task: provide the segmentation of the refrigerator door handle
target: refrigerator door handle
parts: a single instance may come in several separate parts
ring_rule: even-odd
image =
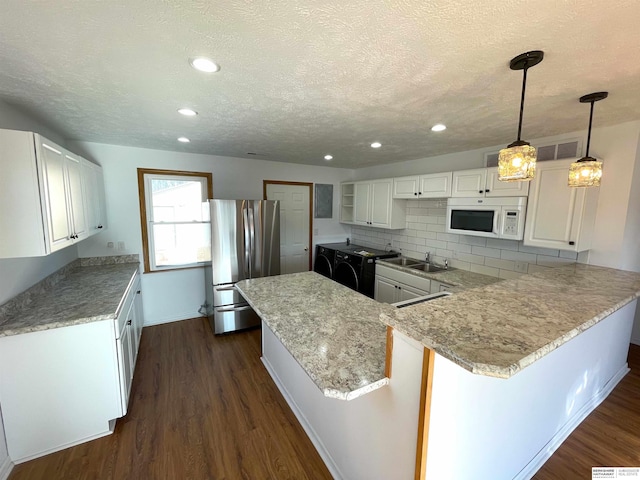
[[[252,308],[248,305],[243,305],[245,306],[241,306],[237,307],[235,306],[220,308],[216,308],[217,313],[218,312],[237,312],[249,310]]]
[[[225,285],[227,286],[223,286],[217,287],[219,286],[214,287],[216,291],[232,291],[236,290],[235,285]]]
[[[249,209],[249,220],[250,242],[250,267],[249,271],[250,275],[250,278],[253,278],[252,272],[251,270],[255,261],[255,222],[254,213],[253,209]]]
[[[244,265],[243,265],[245,277],[247,278],[251,278],[251,255],[250,248],[251,250],[249,231],[249,226],[248,209],[245,203],[243,201],[242,213],[243,211],[243,225],[244,247]]]

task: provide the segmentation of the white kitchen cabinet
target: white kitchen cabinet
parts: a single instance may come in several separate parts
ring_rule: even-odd
[[[132,279],[122,302],[121,314],[116,318],[14,335],[0,337],[0,399],[8,453],[14,463],[20,463],[112,433],[116,419],[126,414],[138,345],[132,340],[136,332],[131,327],[137,323],[142,326],[142,318],[135,319],[136,314],[141,317],[139,286],[140,280],[138,273]],[[130,325],[125,325],[130,318],[134,318]]]
[[[64,248],[94,233],[88,226],[87,211],[89,200],[99,189],[88,189],[85,180],[85,169],[81,166],[82,159],[45,138],[31,132],[0,130],[0,226],[0,232],[11,232],[0,237],[0,258],[43,256]]]
[[[446,198],[451,196],[452,172],[444,172],[440,173],[414,176],[401,177],[393,179],[393,198],[398,199],[438,198]]]
[[[498,167],[491,167],[458,171],[453,172],[453,177],[451,197],[461,197],[472,198],[522,196],[527,196],[529,191],[529,182],[502,182],[498,180]]]
[[[404,272],[378,264],[376,264],[374,299],[383,303],[392,303],[407,300],[430,294],[431,281],[424,277]]]
[[[142,319],[140,281],[139,275],[136,276],[126,294],[122,310],[115,321],[116,325],[116,336],[117,358],[120,383],[120,390],[121,412],[119,416],[124,416],[127,412],[132,382],[139,345],[140,335],[143,321]]]
[[[106,209],[106,205],[103,174],[101,167],[85,159],[81,158],[81,162],[83,171],[86,205],[86,212],[87,228],[90,235],[106,230],[107,226]]]
[[[392,229],[400,229],[406,227],[406,201],[392,199],[393,179],[383,179],[379,180],[365,181],[342,184],[342,193],[341,222],[374,227]],[[353,208],[345,206],[343,206],[353,199]],[[352,197],[347,192],[353,191]]]
[[[577,159],[558,160],[541,162],[536,166],[536,174],[531,184],[525,223],[523,245],[579,252],[590,249],[594,228],[596,211],[599,193],[599,188],[572,188],[567,185],[570,164]]]
[[[64,155],[67,178],[68,212],[68,217],[71,228],[70,229],[75,240],[82,240],[90,235],[87,228],[85,191],[83,171],[80,157],[65,151]]]

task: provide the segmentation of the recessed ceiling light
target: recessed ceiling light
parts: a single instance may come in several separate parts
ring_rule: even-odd
[[[219,71],[220,67],[214,62],[212,60],[205,57],[194,57],[189,60],[192,67],[200,71],[207,73],[213,73]]]
[[[432,126],[431,130],[435,132],[440,132],[446,130],[446,125],[442,124],[437,124],[433,126]]]
[[[185,143],[189,143],[190,141],[190,139],[186,137],[179,137],[177,140],[180,142]]]
[[[328,154],[329,155],[325,155],[324,158],[324,159],[328,161],[333,159],[333,156]]]
[[[196,116],[198,113],[195,111],[191,109],[187,108],[180,108],[177,112],[185,116]]]
[[[374,148],[379,148],[383,145],[379,142],[373,142],[372,144],[371,142],[371,147]]]

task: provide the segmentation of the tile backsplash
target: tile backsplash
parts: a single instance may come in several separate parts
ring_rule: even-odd
[[[502,278],[513,278],[519,275],[578,261],[578,253],[526,246],[520,241],[497,239],[445,233],[446,200],[437,199],[433,200],[407,200],[407,228],[403,230],[392,230],[352,226],[352,243],[379,249],[391,248],[408,257],[424,259],[426,252],[430,252],[433,263],[442,264],[446,258],[450,266],[474,272]]]

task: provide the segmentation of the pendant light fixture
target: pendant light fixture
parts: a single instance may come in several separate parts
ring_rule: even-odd
[[[500,151],[498,164],[499,168],[499,181],[528,181],[532,179],[535,173],[536,149],[527,142],[521,140],[521,134],[523,115],[526,84],[527,74],[527,70],[541,62],[544,56],[544,52],[539,50],[524,53],[517,56],[510,61],[510,70],[524,70],[523,79],[519,119],[517,140]]]
[[[608,97],[608,92],[596,92],[584,96],[579,99],[580,103],[591,103],[590,116],[586,152],[586,156],[571,164],[569,172],[568,187],[583,187],[600,186],[600,182],[602,174],[602,162],[595,159],[589,156],[590,141],[594,106],[594,102],[602,100]]]

